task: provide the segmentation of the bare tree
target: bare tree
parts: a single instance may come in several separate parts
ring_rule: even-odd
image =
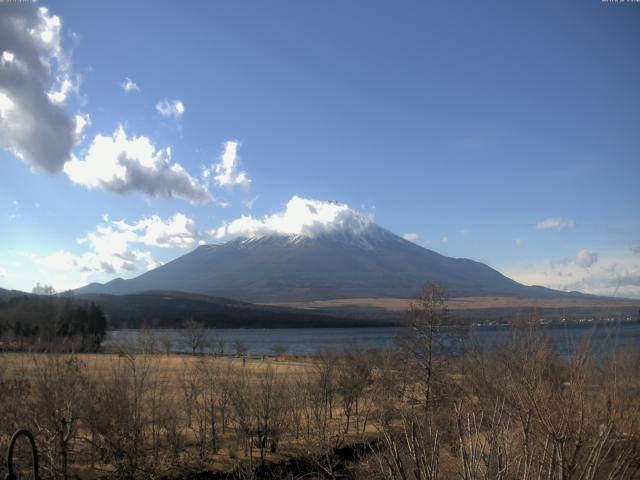
[[[155,465],[148,456],[148,399],[149,385],[156,372],[155,356],[137,355],[132,351],[121,357],[111,370],[103,373],[99,378],[86,380],[83,389],[82,422],[89,433],[81,438],[100,453],[101,463],[111,463],[114,469],[113,477],[120,479],[132,479],[139,475],[152,475]]]
[[[29,404],[35,429],[41,441],[42,450],[47,460],[44,465],[52,477],[66,480],[69,476],[70,455],[74,436],[78,427],[78,420],[80,407],[81,387],[83,379],[82,372],[84,365],[77,357],[64,357],[60,355],[35,355],[33,359],[34,370],[32,396]]]
[[[153,354],[157,351],[158,343],[158,339],[155,333],[151,329],[145,328],[140,330],[138,336],[137,340],[139,349],[145,354]]]
[[[258,438],[260,453],[260,459],[263,463],[265,449],[269,443],[271,452],[275,453],[277,451],[279,439],[286,427],[288,418],[288,400],[282,379],[278,376],[273,368],[269,367],[258,375],[255,392],[255,402],[253,405],[254,431]]]
[[[159,336],[159,342],[162,348],[163,352],[168,356],[171,352],[173,341],[171,336],[167,334],[166,334]]]
[[[357,423],[359,420],[360,404],[365,391],[371,380],[371,365],[370,360],[363,350],[359,349],[355,349],[343,355],[340,363],[337,369],[337,391],[342,400],[345,423],[344,434],[348,433],[352,416],[355,415]],[[358,423],[355,430],[359,430]]]
[[[438,329],[447,319],[448,314],[446,302],[447,297],[445,291],[441,286],[434,284],[427,284],[418,298],[411,303],[409,312],[405,321],[407,332],[402,338],[404,345],[411,354],[419,369],[418,381],[422,388],[423,402],[425,415],[428,415],[433,399],[434,380],[437,374],[436,369],[437,364],[435,360],[438,344]]]
[[[287,353],[288,349],[285,345],[280,344],[276,344],[272,346],[272,351],[274,355],[277,359]]]
[[[211,347],[214,355],[224,356],[225,352],[225,339],[222,333],[218,331],[214,331],[211,344]]]
[[[206,346],[207,334],[203,323],[191,320],[186,320],[183,325],[183,345],[190,350],[194,355],[198,352],[202,352]]]
[[[183,397],[185,413],[187,422],[187,427],[192,428],[194,406],[200,391],[200,387],[196,372],[188,361],[186,359],[183,363],[178,379],[180,389]]]
[[[252,460],[252,406],[251,402],[252,394],[251,384],[249,375],[245,369],[236,371],[231,384],[230,395],[230,404],[233,410],[234,420],[234,424],[237,442],[243,446],[245,455],[249,457],[250,463]]]
[[[243,341],[239,339],[235,340],[233,344],[235,352],[237,356],[241,356],[245,355],[248,351],[248,345]]]
[[[54,295],[57,293],[55,289],[50,285],[42,285],[38,282],[32,289],[32,293],[38,295]]]

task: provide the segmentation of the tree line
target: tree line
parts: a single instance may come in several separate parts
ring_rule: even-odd
[[[4,350],[16,350],[32,349],[39,350],[71,350],[79,352],[94,352],[98,350],[106,334],[107,326],[107,317],[101,308],[94,303],[77,301],[69,298],[61,298],[44,295],[25,295],[12,297],[7,301],[0,300],[0,341]]]

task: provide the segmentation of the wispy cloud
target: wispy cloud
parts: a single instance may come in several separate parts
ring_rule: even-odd
[[[242,206],[247,209],[250,210],[252,209],[259,196],[257,196],[252,198],[243,200],[242,202]]]
[[[10,222],[20,218],[20,212],[19,214],[20,206],[19,201],[14,199],[11,203],[12,207],[12,212],[7,215],[8,219]]]
[[[575,264],[583,268],[589,268],[598,261],[598,254],[590,251],[586,249],[583,249],[578,252],[574,260]]]
[[[555,258],[550,260],[550,264],[554,266],[561,265],[573,265],[577,266],[581,268],[588,268],[598,261],[598,254],[594,252],[590,251],[586,249],[581,249],[575,256],[569,257],[559,258]]]
[[[127,77],[126,77],[124,81],[119,84],[125,93],[129,93],[135,91],[140,91],[140,89],[137,83],[136,83],[131,79]]]
[[[167,98],[165,98],[156,105],[156,109],[159,114],[167,118],[173,118],[178,120],[184,115],[185,109],[183,102],[179,100],[170,100]]]
[[[404,239],[415,243],[419,239],[419,235],[415,233],[405,233],[403,236]]]
[[[557,260],[541,260],[523,265],[500,268],[502,273],[520,282],[530,285],[540,285],[551,288],[567,291],[578,291],[602,295],[636,298],[640,298],[640,259],[629,251],[625,252],[616,251],[596,253],[585,249],[580,251],[573,257]]]
[[[91,126],[91,118],[89,114],[76,114],[74,124],[74,140],[76,144],[80,144],[84,141],[85,135],[86,130]]]
[[[224,145],[224,149],[217,164],[212,165],[210,169],[205,168],[204,175],[205,179],[212,178],[217,185],[221,187],[228,187],[241,186],[247,188],[251,185],[251,180],[245,170],[241,170],[239,166],[240,160],[238,153],[239,141],[227,141]]]
[[[570,229],[575,227],[575,221],[571,219],[567,219],[560,217],[551,217],[538,222],[534,226],[535,229],[540,230],[559,230]]]

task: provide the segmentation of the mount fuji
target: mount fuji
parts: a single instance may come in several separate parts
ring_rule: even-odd
[[[93,283],[74,291],[78,294],[98,293],[119,295],[158,290],[169,290],[232,298],[255,303],[286,302],[354,298],[414,298],[426,282],[434,282],[444,286],[451,297],[502,296],[548,298],[565,298],[584,295],[575,292],[571,293],[556,291],[541,287],[523,285],[482,263],[462,258],[451,258],[419,246],[369,221],[359,218],[354,229],[351,221],[337,223],[340,228],[307,230],[296,233],[263,232],[253,235],[241,236],[222,244],[202,245],[190,252],[168,263],[134,278],[126,280],[119,278],[104,284]]]

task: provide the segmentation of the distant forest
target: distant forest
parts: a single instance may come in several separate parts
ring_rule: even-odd
[[[378,319],[371,315],[358,318],[350,312],[340,315],[335,315],[330,313],[252,304],[224,298],[178,292],[146,292],[132,295],[113,295],[91,294],[75,296],[75,300],[82,300],[95,303],[101,306],[107,314],[110,329],[135,328],[182,328],[185,322],[194,321],[202,324],[207,328],[264,328],[355,327],[395,325],[397,323],[384,319]]]
[[[25,349],[38,350],[66,350],[80,352],[93,352],[99,349],[107,329],[107,318],[101,307],[92,302],[83,302],[72,299],[41,295],[23,295],[4,300],[0,299],[0,343],[4,350],[21,350]]]

